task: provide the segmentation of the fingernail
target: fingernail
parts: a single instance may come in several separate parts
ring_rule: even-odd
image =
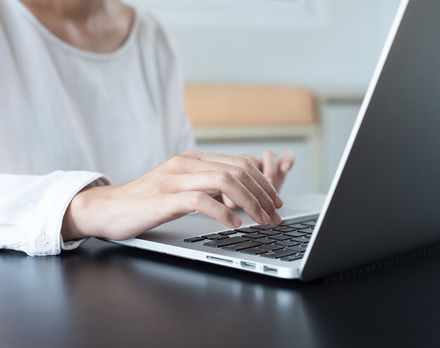
[[[242,221],[238,218],[235,215],[233,218],[233,226],[234,228],[238,228],[242,225]]]
[[[276,208],[281,208],[283,206],[283,202],[280,196],[277,194],[274,201]]]
[[[268,224],[270,221],[270,216],[263,210],[262,210],[260,215],[261,217],[261,221],[260,223],[264,224]]]

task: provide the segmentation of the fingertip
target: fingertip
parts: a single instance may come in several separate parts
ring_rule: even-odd
[[[295,158],[292,152],[288,151],[287,151],[283,154],[282,159],[285,162],[292,163],[292,165],[295,160]]]
[[[270,221],[270,216],[263,210],[261,214],[261,222],[257,221],[259,223],[261,223],[265,225],[269,223]]]
[[[291,161],[287,162],[283,162],[281,166],[281,170],[283,173],[287,173],[292,167],[293,166],[293,162],[289,162]]]
[[[267,156],[273,156],[274,153],[273,152],[271,149],[266,149],[268,150],[264,150],[262,155],[264,156],[262,157]]]
[[[294,161],[293,157],[289,157],[283,156],[282,160],[281,158],[280,161],[280,168],[282,172],[286,172],[290,170],[293,166],[294,165]]]
[[[282,207],[283,206],[283,202],[280,196],[277,194],[274,201],[275,206],[277,209]]]
[[[236,216],[234,215],[232,218],[232,227],[234,228],[238,228],[242,225],[242,221]]]
[[[276,225],[279,225],[282,221],[282,219],[280,215],[279,215],[276,211],[274,215],[275,217],[275,221],[274,221]]]
[[[284,158],[292,159],[293,161],[293,157],[294,157],[292,152],[288,150],[286,150],[283,155],[283,159]]]

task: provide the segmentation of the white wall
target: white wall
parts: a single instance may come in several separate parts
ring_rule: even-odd
[[[198,21],[192,17],[181,15],[188,20],[178,20],[180,12],[164,11],[160,3],[167,3],[169,9],[173,2],[180,5],[175,7],[182,11],[182,0],[128,0],[137,5],[157,12],[173,33],[183,58],[186,80],[199,82],[214,81],[289,83],[303,85],[321,89],[338,88],[365,88],[373,69],[399,0],[307,0],[303,2],[313,2],[317,8],[315,28],[304,25],[280,26],[275,24],[279,19],[276,11],[270,12],[264,17],[269,21],[273,18],[273,27],[256,23],[247,24],[249,17],[238,11],[240,3],[245,3],[251,12],[253,4],[265,2],[261,0],[234,0],[239,16],[243,17],[242,25],[218,22]],[[205,10],[209,5],[228,1],[227,0],[203,0]],[[299,21],[298,14],[292,14],[292,21]],[[276,5],[280,1],[266,0],[268,4]],[[183,2],[191,4],[195,0]],[[215,18],[215,11],[210,17]]]

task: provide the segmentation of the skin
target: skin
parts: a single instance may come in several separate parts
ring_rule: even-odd
[[[259,224],[279,224],[281,219],[276,210],[283,204],[278,192],[287,174],[293,165],[293,156],[287,152],[279,158],[271,151],[264,152],[260,160],[248,155],[238,156],[230,156],[193,151],[189,151],[172,158],[160,166],[132,181],[124,184],[93,187],[83,190],[74,197],[65,214],[62,227],[62,235],[65,241],[87,237],[100,237],[118,240],[131,238],[168,221],[173,220],[192,212],[199,212],[232,228],[240,227],[241,222],[232,209],[240,207]],[[131,8],[115,0],[21,0],[35,16],[55,35],[69,44],[81,49],[97,53],[108,53],[117,49],[124,43],[130,32],[134,14]]]
[[[114,51],[124,44],[129,35],[134,18],[134,13],[133,9],[116,0],[22,0],[22,3],[27,6],[32,13],[55,35],[64,41],[71,45],[84,50],[99,53],[109,53]]]
[[[252,161],[245,157],[237,157],[192,151],[173,157],[173,158],[139,178],[126,184],[90,188],[78,194],[71,203],[65,217],[63,227],[63,236],[67,239],[95,236],[113,239],[128,239],[168,221],[176,219],[191,212],[197,211],[232,228],[240,227],[241,222],[233,211],[218,198],[222,194],[240,207],[259,224],[278,224],[282,221],[275,209],[282,207],[282,201],[274,187]]]
[[[292,168],[294,164],[294,160],[292,154],[287,151],[279,158],[270,150],[268,150],[263,153],[262,158],[258,160],[254,157],[250,155],[243,155],[243,157],[249,160],[254,166],[260,170],[267,179],[274,187],[277,192],[279,192],[286,177],[288,173]],[[235,208],[238,206],[226,196],[222,194],[223,198],[223,202],[230,208]]]

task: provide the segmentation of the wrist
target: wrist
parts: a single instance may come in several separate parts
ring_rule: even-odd
[[[72,200],[69,205],[64,216],[61,233],[64,241],[93,237],[102,237],[102,229],[99,225],[99,222],[105,217],[101,216],[105,209],[99,209],[102,189],[108,189],[108,186],[104,187],[93,187],[85,189],[77,194]]]

